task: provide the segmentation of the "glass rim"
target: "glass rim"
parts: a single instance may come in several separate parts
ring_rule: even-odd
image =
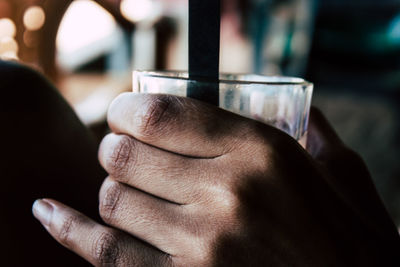
[[[302,78],[287,76],[272,76],[256,74],[246,73],[225,73],[221,72],[220,75],[219,83],[232,84],[247,84],[276,85],[297,85],[304,86],[308,87],[313,85],[313,83],[307,81]],[[189,77],[179,76],[180,75],[188,75],[188,71],[183,71],[165,70],[161,71],[153,70],[134,70],[132,74],[137,74],[148,77],[181,80],[189,82],[208,82],[212,83],[214,81],[203,79],[205,80],[200,80],[190,79]],[[266,78],[271,78],[271,81],[259,81],[245,80],[231,79],[233,80],[225,79],[221,79],[221,75],[252,76]],[[277,81],[280,79],[286,79],[289,81]],[[166,75],[171,74],[173,75]]]

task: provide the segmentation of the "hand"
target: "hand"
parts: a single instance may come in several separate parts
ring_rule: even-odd
[[[213,265],[232,266],[384,266],[388,263],[398,264],[399,237],[376,193],[367,171],[359,157],[344,146],[321,115],[314,110],[311,119],[308,154],[296,141],[279,130],[196,101],[172,96],[140,95],[128,93],[116,98],[109,111],[108,120],[113,132],[103,140],[99,154],[100,161],[110,176],[105,180],[100,193],[100,215],[110,227],[102,226],[76,211],[53,200],[37,200],[32,211],[55,239],[96,266],[209,266]]]

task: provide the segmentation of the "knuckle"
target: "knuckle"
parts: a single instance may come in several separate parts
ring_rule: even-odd
[[[121,136],[120,140],[116,144],[113,148],[111,155],[108,161],[107,167],[107,171],[112,175],[117,178],[125,176],[131,164],[131,160],[135,158],[131,156],[134,149],[134,142],[132,142],[131,138],[127,136]]]
[[[288,139],[289,136],[281,130],[280,130],[275,126],[272,125],[254,121],[250,123],[249,129],[258,140],[262,140],[265,144],[270,145],[275,145],[275,144],[279,145],[283,143],[287,143]]]
[[[62,221],[60,229],[58,233],[58,238],[62,244],[67,245],[65,246],[70,247],[72,244],[72,240],[71,236],[74,225],[78,224],[80,219],[78,216],[74,215],[69,215],[65,217],[64,217]]]
[[[238,187],[240,187],[240,182],[234,182],[232,181],[228,184],[213,184],[209,189],[204,191],[202,197],[203,202],[207,205],[212,205],[217,208],[218,212],[229,213],[234,210],[239,206],[240,200],[237,194]]]
[[[121,266],[120,253],[120,249],[118,241],[119,241],[118,234],[111,231],[107,231],[98,235],[97,239],[95,240],[94,245],[93,253],[94,259],[98,266]]]
[[[299,145],[296,140],[291,137],[287,134],[280,130],[272,126],[268,125],[262,125],[261,129],[258,129],[256,140],[257,145],[253,146],[256,154],[262,165],[269,168],[283,158],[288,157],[294,151],[299,151]]]
[[[110,180],[109,185],[107,185],[105,189],[101,188],[103,189],[101,190],[105,190],[104,196],[101,200],[100,198],[99,212],[102,219],[106,222],[112,222],[115,217],[116,217],[115,213],[117,212],[121,194],[122,188],[121,189],[122,186],[117,182],[111,182]]]
[[[240,205],[240,201],[237,195],[233,192],[226,191],[223,195],[222,193],[219,203],[219,205],[221,205],[222,210],[227,212],[231,212],[236,210]]]
[[[250,169],[254,170],[255,172],[268,170],[287,149],[288,142],[286,134],[283,133],[271,126],[256,122],[252,122],[245,127],[246,129],[246,142],[243,142],[240,147],[238,144],[239,151],[238,166],[248,166],[248,168],[233,168],[233,171],[238,171],[237,175],[243,175],[242,171],[246,171]]]
[[[162,95],[160,96],[152,97],[145,105],[143,114],[140,118],[138,126],[139,135],[143,137],[150,137],[159,134],[160,132],[167,124],[173,117],[174,111],[174,102],[175,96]]]

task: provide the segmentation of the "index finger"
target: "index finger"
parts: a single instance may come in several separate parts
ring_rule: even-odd
[[[162,149],[184,155],[198,157],[217,157],[227,153],[250,138],[249,134],[251,126],[257,122],[199,101],[181,97],[166,95],[124,93],[114,100],[110,107],[108,114],[108,122],[111,129],[116,133],[129,135],[143,142]]]

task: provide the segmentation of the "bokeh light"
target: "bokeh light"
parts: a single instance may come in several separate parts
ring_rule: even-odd
[[[18,45],[14,38],[10,37],[3,37],[0,41],[0,54],[2,54],[8,52],[12,52],[17,53],[18,51]]]
[[[4,18],[0,19],[0,40],[5,37],[14,37],[16,33],[16,26],[14,22],[11,19],[7,18]]]
[[[123,16],[127,19],[134,23],[138,22],[147,18],[151,15],[154,10],[154,2],[151,0],[122,0],[120,6],[120,10]]]
[[[18,45],[14,38],[10,36],[7,36],[0,39],[0,59],[5,60],[17,60],[18,58],[17,54],[18,52]]]
[[[393,18],[389,26],[388,33],[388,37],[389,41],[395,44],[400,44],[400,15],[397,15],[397,16]]]
[[[42,7],[38,6],[30,6],[25,12],[23,18],[23,22],[25,27],[29,30],[34,31],[38,30],[44,25],[46,16],[44,11]]]
[[[7,52],[0,54],[0,59],[5,60],[19,60],[18,55],[17,57],[17,53],[10,51],[8,52]]]
[[[58,51],[62,53],[73,53],[84,47],[89,47],[96,41],[100,40],[114,31],[117,26],[116,22],[112,15],[95,2],[83,0],[74,0],[69,7],[65,14],[58,30],[56,42]]]

